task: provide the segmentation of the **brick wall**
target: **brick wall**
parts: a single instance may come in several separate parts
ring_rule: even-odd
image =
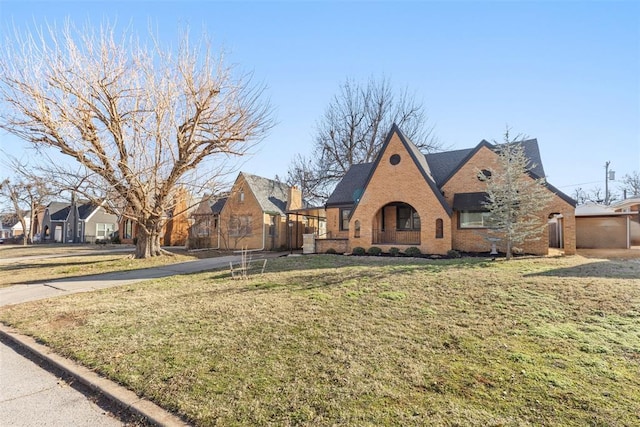
[[[402,245],[398,244],[374,245],[386,248],[394,246],[398,247],[402,250],[410,246],[418,246],[423,253],[436,254],[445,254],[451,247],[451,219],[426,181],[398,135],[394,133],[385,149],[366,189],[351,218],[349,236],[351,249],[356,246],[360,246],[366,249],[373,246],[373,228],[379,226],[380,210],[386,205],[393,202],[401,202],[409,204],[417,211],[421,221],[420,244]],[[444,236],[440,239],[435,239],[436,219],[442,219],[444,226]],[[390,158],[394,153],[400,155],[400,162],[395,165],[391,165]],[[355,237],[354,229],[355,221],[360,221],[360,237]],[[333,219],[329,218],[328,227]],[[395,227],[395,221],[391,224],[387,224]]]
[[[339,254],[350,252],[348,239],[330,238],[326,239],[316,239],[315,242],[316,247],[315,248],[316,253],[326,253],[328,249],[333,249]]]
[[[470,160],[461,167],[457,172],[443,187],[445,199],[452,207],[454,195],[458,193],[466,193],[486,191],[486,183],[478,179],[478,173],[483,169],[497,169],[497,154],[486,147],[481,147]],[[566,255],[575,254],[576,241],[575,226],[575,208],[556,195],[547,207],[540,215],[541,219],[546,222],[551,214],[562,214],[564,244],[564,251]],[[486,229],[459,229],[459,215],[456,211],[451,223],[452,245],[455,250],[474,252],[489,252],[491,245],[486,239],[488,234]],[[546,228],[541,234],[539,240],[533,240],[525,243],[521,248],[524,252],[539,255],[547,255],[549,243],[548,231]],[[498,244],[498,250],[504,253],[504,245]]]

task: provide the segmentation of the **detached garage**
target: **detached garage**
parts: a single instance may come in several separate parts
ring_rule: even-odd
[[[626,212],[616,212],[610,207],[593,203],[590,203],[576,207],[576,247],[580,249],[629,249],[631,246],[631,227],[630,220],[633,214]]]

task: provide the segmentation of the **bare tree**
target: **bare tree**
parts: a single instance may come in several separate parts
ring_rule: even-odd
[[[271,107],[263,98],[264,87],[251,83],[250,76],[239,73],[224,62],[222,55],[215,57],[205,37],[192,46],[188,32],[184,33],[177,48],[163,47],[154,35],[146,46],[129,30],[117,31],[116,26],[107,24],[97,30],[89,26],[79,30],[68,23],[62,28],[50,27],[45,31],[22,35],[18,33],[3,44],[0,60],[0,97],[4,103],[4,112],[0,119],[1,128],[40,149],[51,148],[72,159],[85,169],[94,190],[100,188],[118,197],[124,205],[123,215],[137,222],[138,235],[135,257],[140,258],[161,255],[160,234],[177,187],[199,180],[210,180],[229,170],[228,159],[245,154],[272,126]]]
[[[498,158],[497,167],[491,171],[490,176],[480,175],[487,183],[487,201],[484,206],[490,211],[492,228],[491,232],[501,237],[506,246],[506,256],[507,260],[511,259],[514,245],[522,243],[526,240],[539,240],[542,232],[547,225],[546,218],[541,214],[546,208],[552,197],[552,193],[546,188],[546,182],[544,178],[534,178],[528,173],[534,166],[525,154],[523,145],[519,142],[525,140],[521,135],[512,140],[507,129],[504,136],[504,142],[498,145]]]
[[[628,197],[640,197],[640,174],[638,171],[634,171],[630,174],[625,174],[622,179],[623,186],[622,189]]]
[[[576,188],[575,188],[573,192],[572,197],[576,202],[579,205],[584,204],[588,199],[587,193],[580,187]]]
[[[40,177],[32,176],[26,180],[25,176],[13,181],[6,179],[0,182],[0,197],[9,201],[15,213],[16,218],[20,223],[24,232],[23,245],[33,242],[33,239],[38,216],[41,212],[51,195],[51,190],[47,181]]]
[[[392,124],[396,123],[415,144],[423,151],[436,151],[442,147],[433,136],[432,128],[427,125],[427,117],[423,106],[407,90],[396,92],[387,78],[378,79],[370,78],[365,85],[348,79],[340,86],[339,91],[333,98],[317,125],[312,155],[308,158],[297,155],[289,166],[287,184],[297,185],[302,189],[304,198],[326,200],[337,183],[346,173],[352,165],[374,161]]]

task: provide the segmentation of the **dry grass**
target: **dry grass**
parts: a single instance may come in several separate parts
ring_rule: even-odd
[[[98,245],[35,245],[26,247],[16,246],[3,247],[0,251],[0,287],[16,284],[41,283],[49,280],[72,277],[77,277],[111,272],[145,268],[182,262],[197,259],[185,253],[173,256],[157,257],[149,259],[139,260],[132,259],[132,252],[121,252],[109,253],[108,249],[114,248],[95,247]]]
[[[269,273],[242,281],[231,281],[227,272],[214,272],[176,277],[12,307],[0,312],[0,320],[44,341],[56,351],[77,360],[200,425],[577,425],[637,425],[640,421],[640,261],[613,261],[580,257],[519,259],[509,262],[474,259],[447,261],[329,256],[310,256],[269,261]]]
[[[70,256],[78,254],[91,253],[100,254],[110,249],[119,248],[123,249],[130,248],[133,252],[133,246],[122,245],[70,244],[63,244],[58,243],[54,244],[15,245],[0,244],[0,259],[10,259],[28,256],[49,256],[53,255],[66,256]]]

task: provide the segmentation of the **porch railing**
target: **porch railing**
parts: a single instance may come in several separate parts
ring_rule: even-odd
[[[420,230],[373,230],[373,244],[391,244],[414,245],[420,244]]]

